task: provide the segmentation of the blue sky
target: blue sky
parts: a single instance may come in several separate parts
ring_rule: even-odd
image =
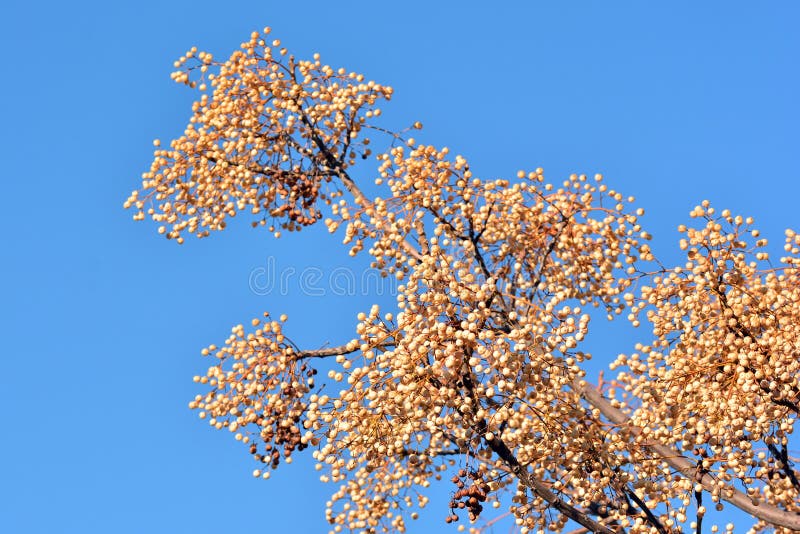
[[[777,250],[785,227],[798,229],[800,89],[798,64],[800,4],[793,2],[509,2],[489,10],[485,2],[228,2],[143,0],[136,2],[36,2],[5,5],[0,28],[3,56],[0,92],[3,185],[2,340],[5,346],[0,481],[0,531],[12,533],[99,533],[255,531],[327,532],[323,503],[334,488],[319,483],[305,461],[279,470],[268,483],[252,479],[253,460],[228,433],[212,431],[185,406],[200,390],[190,378],[206,369],[198,350],[226,338],[232,326],[265,312],[289,313],[288,334],[307,347],[349,340],[357,313],[392,296],[303,295],[295,278],[288,294],[252,290],[251,276],[271,264],[280,269],[318,268],[326,277],[337,268],[364,269],[366,258],[352,261],[337,239],[314,229],[276,241],[267,233],[235,223],[231,231],[179,247],[157,235],[153,224],[134,223],[121,205],[150,163],[153,138],[169,139],[183,132],[193,93],[169,81],[172,62],[193,44],[224,58],[255,29],[268,25],[298,57],[320,52],[325,61],[395,87],[395,98],[385,108],[384,123],[399,129],[420,119],[426,127],[418,139],[465,155],[481,177],[513,177],[517,169],[544,168],[547,178],[559,182],[572,172],[605,174],[608,184],[639,199],[657,256],[676,262],[677,226],[702,199],[752,217]],[[591,337],[598,367],[632,346],[635,337],[622,322],[609,328],[598,321]],[[437,532],[444,527],[446,484],[437,501],[411,533]]]

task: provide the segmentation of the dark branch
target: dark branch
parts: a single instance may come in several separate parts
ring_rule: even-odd
[[[480,419],[472,424],[472,428],[484,441],[489,447],[505,464],[518,481],[551,506],[567,517],[587,528],[592,532],[607,534],[615,534],[613,530],[594,520],[585,513],[560,498],[547,487],[545,483],[531,476],[526,467],[521,464],[503,440],[496,435],[492,435],[491,439],[487,438],[488,426],[486,419]],[[473,399],[475,398],[474,385],[472,378],[469,374],[462,375],[462,380],[468,392]]]
[[[788,451],[785,445],[782,445],[780,451],[773,443],[768,444],[768,449],[775,459],[780,464],[780,468],[784,476],[789,479],[795,489],[800,490],[800,481],[798,481],[795,470],[791,467],[791,463],[788,456]]]
[[[628,488],[626,488],[625,493],[644,513],[648,521],[653,527],[657,529],[660,534],[668,534],[668,532],[658,519],[640,498],[636,494],[636,493]]]
[[[324,358],[334,356],[349,354],[361,349],[357,346],[351,349],[346,345],[341,345],[341,346],[302,351],[297,353],[295,359],[299,360],[309,358]]]

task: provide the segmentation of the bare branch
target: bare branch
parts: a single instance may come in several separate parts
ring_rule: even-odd
[[[334,356],[349,354],[358,351],[360,347],[356,346],[350,349],[349,343],[341,346],[324,348],[313,350],[308,350],[297,353],[296,358],[297,360],[309,358],[324,358]]]
[[[630,489],[626,488],[625,494],[643,511],[649,523],[655,527],[660,534],[666,534],[668,532],[658,519],[641,499]]]
[[[800,482],[795,471],[791,465],[791,461],[788,456],[788,451],[785,445],[783,445],[780,450],[773,444],[771,443],[767,445],[770,452],[779,464],[782,475],[788,478],[794,488],[800,490]]]

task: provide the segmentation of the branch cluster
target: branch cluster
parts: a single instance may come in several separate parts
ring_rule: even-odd
[[[458,467],[448,522],[459,522],[461,509],[474,524],[491,508],[506,507],[522,531],[562,531],[570,519],[592,532],[679,532],[687,527],[699,529],[705,514],[704,495],[720,509],[725,501],[751,514],[761,526],[800,531],[799,483],[787,447],[798,414],[800,354],[800,236],[788,231],[782,267],[772,267],[752,222],[701,204],[691,214],[706,222],[701,228],[683,228],[687,264],[668,270],[656,263],[632,199],[606,186],[602,176],[573,175],[558,186],[545,182],[543,171],[520,172],[514,180],[475,177],[466,158],[388,131],[391,146],[379,155],[375,182],[386,195],[368,199],[349,172],[359,159],[372,153],[365,130],[386,132],[371,122],[380,112],[376,103],[392,96],[392,89],[314,60],[299,61],[258,32],[224,63],[192,48],[178,63],[174,78],[203,92],[184,135],[155,152],[153,165],[126,205],[162,224],[158,231],[181,243],[186,232],[202,237],[225,227],[228,218],[246,210],[278,236],[277,227],[294,231],[322,220],[333,234],[342,228],[351,255],[367,251],[374,267],[400,283],[396,308],[387,313],[375,306],[359,315],[353,339],[337,347],[308,350],[296,346],[283,332],[285,319],[255,318],[249,331],[239,324],[222,346],[203,350],[217,360],[198,381],[210,388],[190,403],[212,426],[233,432],[261,465],[253,473],[261,477],[309,447],[324,480],[338,485],[325,511],[334,531],[402,531],[427,503],[426,489]],[[653,329],[653,342],[613,362],[620,374],[601,391],[586,382],[583,364],[591,356],[580,349],[589,331],[591,307],[603,308],[610,318],[625,312],[635,327],[646,321]],[[323,386],[315,375],[320,358],[331,362]]]

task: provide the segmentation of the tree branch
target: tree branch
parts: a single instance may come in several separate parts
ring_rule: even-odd
[[[770,452],[777,461],[784,477],[788,478],[794,488],[800,490],[800,482],[797,477],[795,471],[791,466],[786,446],[784,444],[779,451],[774,444],[771,443],[767,445]]]
[[[413,455],[442,456],[453,456],[460,455],[464,453],[464,451],[460,449],[440,449],[422,450],[408,449],[404,449],[398,454],[402,457],[407,457]]]
[[[541,481],[530,475],[526,467],[521,464],[506,444],[496,435],[492,435],[491,439],[487,438],[488,425],[485,419],[479,419],[471,424],[472,430],[478,434],[495,454],[503,461],[517,480],[539,497],[567,517],[589,529],[593,532],[605,534],[616,534],[613,530],[594,520],[585,513],[560,498]],[[463,374],[462,380],[470,396],[475,400],[474,382],[469,374]],[[464,413],[460,412],[463,418]]]
[[[519,462],[504,442],[494,435],[491,440],[487,439],[484,432],[483,438],[489,446],[508,466],[511,471],[522,484],[532,490],[534,494],[541,498],[567,517],[578,523],[593,532],[605,534],[615,534],[613,530],[592,519],[585,513],[565,502],[554,493],[541,481],[531,476],[528,472]]]
[[[351,349],[348,348],[348,344],[347,344],[336,347],[331,347],[312,350],[308,350],[297,352],[295,356],[296,360],[311,358],[324,358],[334,356],[349,354],[361,349],[357,346]]]
[[[301,111],[300,115],[302,121],[312,132],[311,136],[313,141],[325,159],[328,166],[334,171],[341,180],[345,187],[353,196],[356,203],[366,210],[372,209],[372,203],[357,186],[344,168],[343,163],[336,159],[322,139],[319,135],[317,130],[305,113]],[[414,248],[412,244],[404,238],[400,243],[404,250],[410,255],[418,261],[421,261],[422,257],[419,251]],[[384,224],[384,229],[388,226]]]
[[[644,513],[649,523],[655,527],[660,534],[667,534],[667,531],[658,519],[640,498],[636,495],[634,491],[626,487],[625,493]]]
[[[800,514],[783,510],[775,506],[765,503],[754,504],[751,498],[744,493],[726,485],[726,489],[721,492],[720,498],[747,513],[770,524],[800,532]],[[590,384],[584,381],[576,382],[572,386],[587,402],[599,410],[608,420],[617,425],[626,425],[630,422],[628,416],[614,406],[597,390]],[[646,441],[643,445],[661,457],[663,461],[689,478],[694,480],[696,476],[696,466],[677,451],[666,445],[653,441]],[[709,474],[703,474],[699,481],[706,490],[710,491],[718,486]],[[631,426],[631,432],[635,435],[641,431]]]

